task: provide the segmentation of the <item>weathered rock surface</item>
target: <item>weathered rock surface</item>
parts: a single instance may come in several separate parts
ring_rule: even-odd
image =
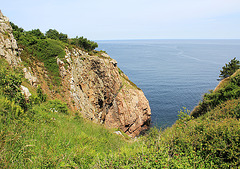
[[[0,56],[4,57],[8,62],[9,64],[13,66],[17,66],[20,61],[21,63],[21,60],[19,56],[18,55],[18,48],[17,43],[12,33],[12,28],[7,17],[3,15],[1,11],[0,12],[0,49]]]
[[[66,48],[66,58],[68,65],[68,70],[66,70],[63,62],[58,60],[58,64],[60,68],[60,73],[62,78],[69,79],[70,87],[70,94],[78,110],[80,110],[83,116],[95,122],[103,123],[108,127],[120,128],[122,130],[130,136],[134,137],[140,133],[143,130],[147,129],[150,123],[151,112],[148,101],[141,90],[130,81],[126,75],[120,72],[117,66],[117,61],[108,57],[91,56],[84,52],[78,49],[73,49],[70,51]]]
[[[21,86],[21,91],[24,96],[26,100],[29,100],[29,98],[31,95],[31,94],[28,88],[24,86],[21,85],[20,88]]]
[[[12,32],[12,28],[7,17],[2,14],[1,9],[0,12],[0,57],[2,57],[6,59],[10,65],[15,67],[18,66],[22,62],[19,56],[19,52],[20,54],[18,47],[17,42],[14,37]],[[25,78],[29,80],[30,84],[34,86],[35,88],[37,85],[37,77],[32,75],[31,70],[31,68],[23,68],[23,70]]]
[[[29,81],[32,86],[37,87],[38,82],[37,81],[37,77],[33,76],[31,72],[31,68],[29,67],[28,69],[24,67],[23,69],[24,75],[25,78]]]

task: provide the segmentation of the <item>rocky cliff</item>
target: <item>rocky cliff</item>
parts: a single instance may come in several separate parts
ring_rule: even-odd
[[[14,66],[18,65],[19,62],[21,62],[21,60],[19,56],[18,55],[18,48],[17,43],[12,33],[12,28],[7,17],[3,15],[1,11],[0,12],[0,56],[5,58],[8,62],[10,65]]]
[[[47,77],[47,73],[43,63],[34,61],[34,65],[30,68],[23,68],[23,73],[25,74],[25,78],[29,80],[30,84],[36,87],[37,81],[42,85],[44,90],[49,96],[51,99],[57,97],[68,103],[68,106],[74,110],[79,112],[86,118],[98,123],[101,123],[110,128],[118,128],[122,130],[127,134],[132,137],[139,135],[139,133],[149,127],[151,116],[151,112],[148,101],[141,90],[133,83],[127,77],[117,66],[117,61],[111,58],[105,53],[89,54],[80,48],[72,47],[74,48],[65,47],[65,58],[60,59],[56,56],[62,82],[60,90],[57,95],[45,82]],[[21,61],[18,48],[17,43],[12,34],[12,29],[7,18],[0,13],[0,55],[8,61],[13,66],[19,65]],[[35,76],[32,76],[33,71]]]

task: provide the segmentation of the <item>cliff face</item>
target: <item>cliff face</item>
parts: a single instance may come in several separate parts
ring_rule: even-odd
[[[100,56],[91,56],[79,49],[71,49],[73,50],[66,49],[67,69],[65,64],[59,60],[58,63],[60,67],[60,73],[64,81],[68,81],[70,89],[69,93],[71,98],[74,102],[76,109],[80,111],[83,116],[95,122],[103,123],[108,127],[120,128],[121,129],[130,136],[134,137],[139,134],[142,130],[147,129],[150,123],[151,112],[148,101],[141,90],[132,83],[125,74],[121,72],[117,66],[117,62],[106,54],[105,53]]]
[[[151,112],[148,101],[141,90],[134,84],[127,77],[117,66],[117,62],[104,53],[93,55],[91,55],[78,48],[67,48],[66,46],[65,51],[66,55],[64,59],[60,60],[57,56],[57,62],[62,80],[60,95],[49,88],[44,79],[44,77],[48,77],[43,63],[39,62],[30,68],[23,68],[23,73],[25,74],[25,78],[29,80],[30,84],[35,87],[40,83],[43,87],[45,93],[49,94],[49,98],[57,98],[67,102],[70,108],[81,113],[86,118],[98,123],[102,123],[108,127],[120,128],[131,137],[135,137],[142,131],[149,127],[151,116]],[[12,29],[7,18],[0,13],[0,55],[8,61],[12,66],[19,66],[21,61],[19,54],[20,53],[12,33]]]

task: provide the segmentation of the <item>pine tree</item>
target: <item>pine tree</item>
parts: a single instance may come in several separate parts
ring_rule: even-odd
[[[240,61],[236,59],[236,56],[235,58],[231,60],[228,64],[224,64],[226,65],[222,67],[222,70],[220,70],[220,76],[218,76],[222,79],[226,78],[230,76],[234,73],[240,68]]]

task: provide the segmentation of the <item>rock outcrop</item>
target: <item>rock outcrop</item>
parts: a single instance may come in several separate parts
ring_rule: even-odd
[[[27,87],[21,85],[20,88],[21,86],[21,91],[27,101],[28,101],[30,96],[32,95]]]
[[[23,69],[24,75],[25,78],[29,81],[32,86],[37,87],[38,82],[37,81],[37,77],[33,76],[31,72],[31,68],[29,67],[28,69],[24,67]]]
[[[4,57],[8,62],[9,64],[13,66],[17,66],[20,61],[21,63],[21,60],[19,56],[18,55],[18,48],[17,43],[12,33],[12,28],[7,17],[3,15],[1,11],[0,12],[0,56]]]
[[[95,122],[102,123],[109,127],[119,128],[130,136],[134,137],[144,130],[147,129],[150,123],[151,113],[148,101],[141,89],[131,82],[125,74],[121,72],[117,65],[117,61],[105,54],[100,56],[91,56],[79,49],[74,49],[70,50],[66,49],[66,54],[65,58],[68,64],[68,69],[66,70],[63,62],[58,60],[58,63],[60,67],[60,73],[62,77],[69,80],[70,88],[70,95],[78,110],[80,110],[83,116]]]
[[[21,63],[21,60],[19,56],[18,55],[18,49],[17,42],[14,38],[14,37],[12,33],[12,28],[9,22],[9,20],[5,15],[4,17],[1,11],[0,12],[0,56],[4,57],[8,62],[9,64],[13,66],[17,66],[20,61]]]
[[[14,37],[12,32],[12,28],[7,17],[2,14],[1,9],[0,11],[0,57],[1,57],[5,58],[8,63],[12,66],[15,67],[20,66],[19,64],[22,62],[20,56],[19,57],[20,51],[18,47],[17,42]],[[34,86],[35,88],[37,85],[37,78],[31,74],[31,68],[23,68],[23,70],[25,78],[29,80],[30,84]]]

